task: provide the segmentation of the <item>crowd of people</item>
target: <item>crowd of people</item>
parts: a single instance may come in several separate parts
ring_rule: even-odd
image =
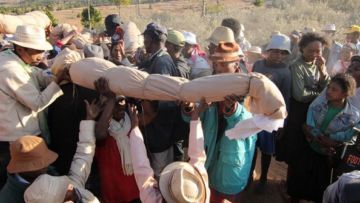
[[[0,51],[0,203],[18,203],[103,202],[108,203],[131,202],[215,202],[247,202],[242,194],[254,183],[253,178],[258,149],[261,154],[261,176],[255,187],[255,194],[264,194],[268,185],[268,171],[273,157],[288,164],[286,190],[291,202],[310,200],[314,202],[360,202],[360,141],[357,127],[360,123],[360,27],[352,24],[347,30],[342,43],[335,41],[336,25],[328,24],[319,32],[309,28],[287,34],[275,30],[266,45],[253,46],[245,37],[245,28],[237,19],[227,18],[209,34],[206,48],[202,50],[195,33],[189,31],[169,29],[157,23],[149,23],[142,33],[134,22],[122,22],[118,15],[113,14],[105,17],[106,32],[79,31],[75,26],[63,23],[46,29],[32,25],[18,25],[14,34],[3,33]],[[253,117],[243,102],[247,95],[228,94],[221,102],[210,102],[203,99],[195,103],[184,101],[152,101],[115,94],[112,90],[109,79],[102,77],[94,81],[94,89],[88,89],[72,82],[69,72],[71,61],[75,58],[96,58],[109,61],[120,68],[124,66],[155,74],[184,78],[190,80],[222,74],[249,74],[253,72],[262,74],[272,81],[280,91],[285,102],[288,115],[282,127],[272,132],[264,131],[233,140],[224,133],[241,122]],[[66,67],[57,70],[57,58],[62,57],[63,61],[70,61]]]

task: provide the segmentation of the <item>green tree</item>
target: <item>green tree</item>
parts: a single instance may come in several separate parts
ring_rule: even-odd
[[[264,3],[264,0],[255,0],[254,5],[259,7],[264,5],[265,1]]]
[[[58,23],[58,21],[51,12],[52,11],[50,11],[46,8],[44,11],[47,16],[48,16],[51,21],[53,26],[56,26]]]
[[[84,27],[89,28],[94,26],[98,24],[102,21],[102,17],[100,11],[96,9],[91,5],[90,6],[90,19],[89,21],[88,8],[83,9],[82,13],[81,14],[81,22]]]
[[[132,0],[112,0],[114,4],[115,3],[116,4],[119,10],[119,15],[120,17],[121,6],[126,6],[131,4],[132,2]]]

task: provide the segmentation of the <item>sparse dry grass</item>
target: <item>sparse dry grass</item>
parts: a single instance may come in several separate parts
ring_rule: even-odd
[[[270,2],[271,7],[255,7],[251,4],[252,0],[222,0],[221,9],[217,8],[214,0],[209,1],[209,10],[220,10],[220,12],[210,14],[204,18],[200,18],[201,10],[201,1],[191,0],[179,0],[168,3],[164,3],[154,4],[153,9],[149,9],[148,5],[141,5],[142,17],[136,16],[136,6],[130,6],[121,9],[121,16],[125,21],[129,20],[134,21],[142,31],[148,22],[154,21],[179,30],[186,30],[194,32],[198,35],[198,40],[203,46],[206,38],[210,35],[212,30],[221,23],[221,20],[226,17],[233,17],[240,20],[245,26],[246,30],[245,35],[254,45],[261,45],[267,43],[271,33],[275,30],[288,34],[295,29],[301,30],[305,27],[313,27],[317,30],[321,30],[321,27],[328,23],[335,23],[338,28],[337,38],[341,41],[344,41],[343,30],[352,24],[360,24],[360,0],[274,0]],[[71,10],[57,11],[53,14],[58,18],[60,22],[68,22],[72,24],[80,25],[80,18],[76,18],[76,15],[81,12],[81,8]],[[118,13],[117,7],[113,6],[98,7],[104,17],[111,13]]]

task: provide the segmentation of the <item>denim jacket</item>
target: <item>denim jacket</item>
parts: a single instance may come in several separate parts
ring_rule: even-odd
[[[360,113],[358,109],[352,104],[347,100],[344,109],[341,110],[328,125],[324,133],[329,135],[331,139],[342,142],[350,140],[354,134],[353,127],[359,124],[360,120]],[[328,109],[328,101],[326,98],[325,94],[321,94],[317,99],[313,101],[308,110],[307,117],[307,125],[311,126],[318,130],[321,126],[327,113]]]

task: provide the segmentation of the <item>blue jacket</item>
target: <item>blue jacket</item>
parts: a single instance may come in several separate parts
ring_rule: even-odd
[[[232,195],[241,192],[247,184],[255,148],[256,139],[257,139],[256,135],[253,135],[245,139],[231,140],[223,134],[217,141],[218,127],[218,111],[216,105],[212,105],[207,111],[202,114],[201,118],[203,124],[205,141],[205,147],[207,158],[205,165],[208,171],[209,177],[210,187],[222,193]],[[236,111],[232,116],[224,117],[227,122],[226,129],[231,129],[240,121],[251,117],[251,115],[239,102]],[[184,116],[184,120],[188,120],[190,119]]]
[[[7,180],[7,181],[3,188],[1,189],[0,194],[0,203],[22,203],[24,202],[24,198],[23,198],[25,191],[29,185],[24,183],[22,183],[16,179],[14,175],[10,175],[9,173]]]
[[[344,109],[339,112],[329,124],[324,133],[329,135],[331,139],[342,142],[349,141],[353,137],[354,133],[353,127],[360,123],[360,113],[358,109],[352,104],[347,100]],[[327,113],[328,107],[328,101],[326,98],[325,94],[322,94],[316,98],[311,104],[308,110],[307,117],[307,125],[314,127],[313,133],[316,134],[320,133],[320,128],[322,124]]]

